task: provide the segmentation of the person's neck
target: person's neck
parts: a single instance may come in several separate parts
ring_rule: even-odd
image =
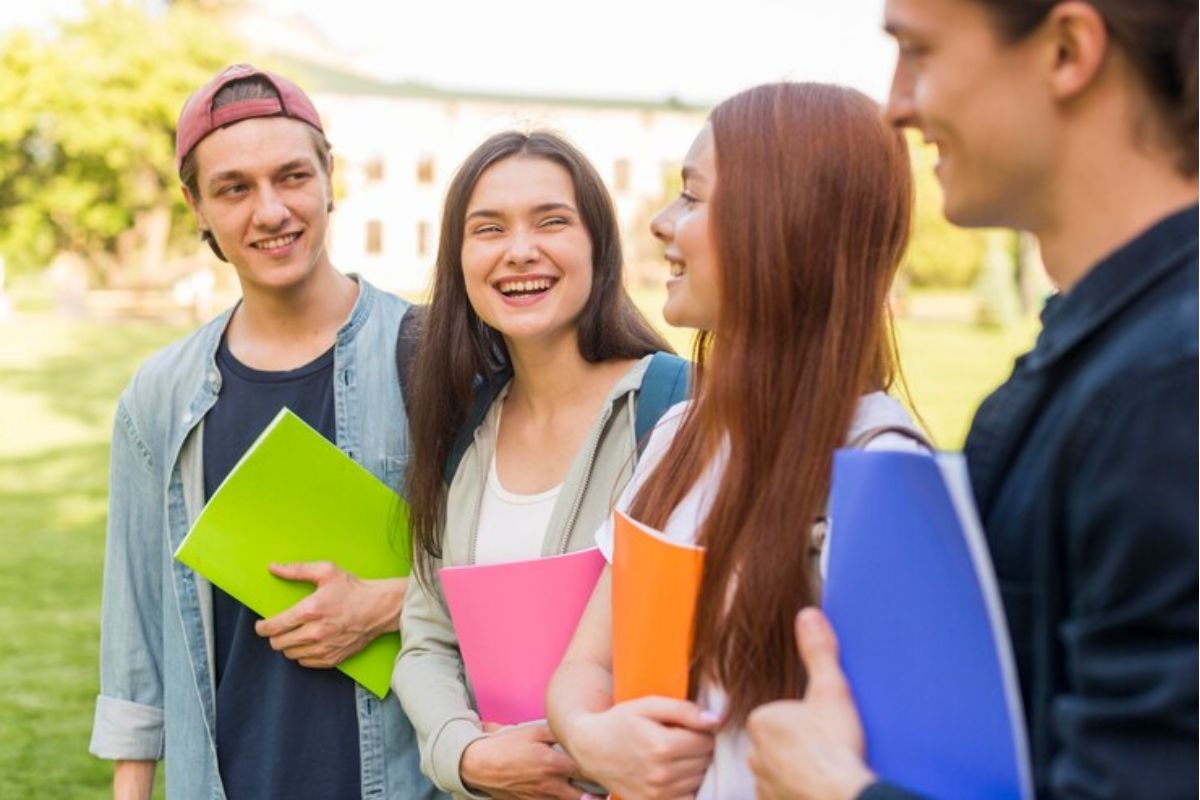
[[[226,330],[226,341],[231,351],[238,360],[250,367],[268,371],[288,370],[304,365],[328,350],[336,339],[337,332],[350,314],[360,290],[357,282],[329,266],[317,268],[307,279],[285,289],[270,289],[243,282],[243,298]]]
[[[587,362],[580,354],[575,336],[565,336],[552,341],[508,341],[507,345],[514,375],[508,394],[507,402],[522,405],[534,418],[545,418],[570,405],[576,399],[594,397],[592,382],[600,365]]]
[[[1138,136],[1146,141],[1133,141],[1128,130],[1132,106],[1115,102],[1094,110],[1089,119],[1073,126],[1072,135],[1060,148],[1054,173],[1043,184],[1042,197],[1030,204],[1034,217],[1027,226],[1038,239],[1046,269],[1053,283],[1064,293],[1069,292],[1096,264],[1168,215],[1197,202],[1197,177],[1183,175],[1177,170],[1175,153],[1150,143],[1151,131],[1139,131]]]
[[[1069,292],[1096,264],[1165,217],[1197,202],[1196,180],[1152,180],[1131,170],[1127,181],[1117,184],[1115,192],[1079,191],[1073,199],[1063,198],[1064,211],[1042,228],[1033,230],[1040,244],[1043,259],[1052,282],[1064,293]]]

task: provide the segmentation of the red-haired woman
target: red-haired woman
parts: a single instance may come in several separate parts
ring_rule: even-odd
[[[671,272],[664,314],[672,324],[698,328],[695,398],[664,416],[618,506],[675,539],[702,544],[707,551],[695,627],[690,680],[693,702],[654,697],[613,705],[611,694],[611,583],[605,573],[549,691],[551,728],[587,775],[623,797],[747,798],[755,795],[742,726],[750,711],[767,700],[800,697],[806,681],[792,641],[796,610],[818,601],[820,577],[812,570],[813,522],[821,515],[830,486],[833,451],[849,442],[901,449],[921,448],[911,418],[888,393],[896,367],[886,297],[908,239],[912,199],[910,165],[904,140],[881,119],[879,106],[857,91],[827,85],[787,83],[755,87],[717,105],[684,160],[682,193],[651,225],[664,244]],[[611,529],[602,528],[596,539],[611,554]]]

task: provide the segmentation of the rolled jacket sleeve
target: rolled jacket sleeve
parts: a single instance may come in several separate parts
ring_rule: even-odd
[[[452,622],[440,594],[440,584],[431,589],[415,576],[409,582],[401,620],[403,645],[393,672],[392,685],[417,733],[422,771],[442,790],[460,796],[483,799],[487,796],[471,793],[463,783],[459,769],[462,756],[468,745],[484,735],[479,717],[472,705],[466,684],[465,671]]]
[[[165,539],[162,483],[124,397],[118,401],[111,448],[109,506],[105,557],[100,650],[100,688],[89,751],[100,758],[130,760],[160,760],[164,754],[162,658],[162,583]]]

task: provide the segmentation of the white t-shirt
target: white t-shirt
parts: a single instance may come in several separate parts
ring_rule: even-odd
[[[697,800],[738,800],[755,797],[754,779],[747,762],[749,742],[743,730],[726,726],[718,733],[713,760],[696,796]],[[711,508],[728,456],[727,443],[716,455],[696,483],[672,513],[662,531],[669,538],[680,543],[693,544],[701,524]],[[648,476],[664,456],[679,428],[688,405],[686,401],[670,408],[655,428],[631,479],[616,504],[616,508],[626,512]],[[851,442],[865,431],[886,426],[916,427],[911,417],[899,402],[883,392],[875,392],[861,397],[846,440]],[[911,438],[895,433],[885,433],[870,441],[864,449],[926,452],[925,448]],[[727,698],[719,687],[707,683],[700,688],[698,703],[704,709],[723,714]],[[611,517],[597,531],[596,542],[607,559],[611,562],[613,533]],[[822,554],[821,571],[823,576],[828,545],[827,541]]]
[[[540,558],[547,529],[562,487],[561,483],[546,491],[534,494],[522,494],[511,492],[504,488],[498,476],[495,451],[493,453],[481,502],[476,535],[475,564],[492,564]],[[498,432],[504,396],[503,392],[493,404],[482,425],[490,427],[493,439]]]

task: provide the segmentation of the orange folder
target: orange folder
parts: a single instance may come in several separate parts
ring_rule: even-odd
[[[614,511],[614,546],[612,566],[612,644],[614,701],[619,702],[651,695],[687,699],[693,623],[704,559],[704,548],[672,542],[660,532],[643,525],[619,511]]]

